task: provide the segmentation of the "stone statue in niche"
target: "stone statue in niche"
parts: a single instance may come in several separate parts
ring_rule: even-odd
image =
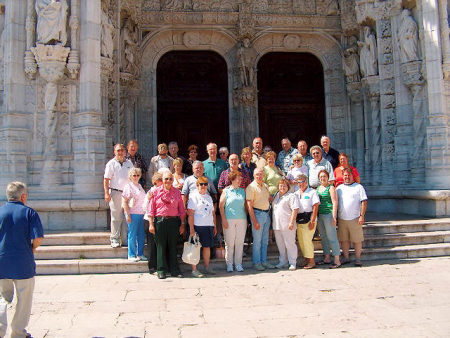
[[[364,41],[358,41],[358,45],[361,49],[360,50],[360,67],[362,76],[365,77],[376,75],[378,74],[377,49],[376,39],[374,34],[371,31],[370,27],[366,26],[364,28]]]
[[[248,38],[244,38],[240,47],[237,52],[237,61],[239,72],[239,76],[241,87],[250,87],[253,85],[254,77],[254,72],[252,62],[251,52],[249,46],[250,46],[250,42]]]
[[[358,48],[356,42],[356,40],[353,36],[350,41],[350,47],[344,50],[343,67],[344,72],[346,76],[347,83],[360,82],[360,69],[358,59],[359,61]]]
[[[137,76],[139,72],[137,59],[138,53],[137,38],[137,34],[136,27],[130,19],[126,19],[123,27],[121,31],[121,43],[123,47],[122,64],[122,72],[131,74]]]
[[[101,56],[108,58],[113,58],[114,42],[114,35],[115,29],[108,14],[108,8],[104,7],[102,2],[101,26]]]
[[[318,14],[327,15],[338,15],[339,13],[339,8],[336,0],[317,0],[317,12]]]
[[[44,44],[56,44],[60,43],[64,47],[67,42],[67,22],[68,6],[66,0],[36,0],[35,7],[37,15],[37,43]]]
[[[401,23],[398,34],[400,51],[400,59],[402,63],[410,62],[419,60],[418,51],[418,32],[417,25],[413,18],[412,19],[411,12],[407,9],[403,9],[401,16]]]

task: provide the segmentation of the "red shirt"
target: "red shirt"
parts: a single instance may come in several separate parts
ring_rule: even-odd
[[[344,183],[343,174],[343,170],[346,169],[341,166],[339,166],[334,170],[335,182],[335,187],[339,186],[340,184]],[[353,173],[353,177],[356,183],[356,178],[360,176],[360,175],[356,168],[351,166],[348,167],[351,168]]]
[[[229,181],[228,176],[231,171],[231,169],[229,168],[221,173],[218,184],[218,189],[223,189],[231,184],[230,179]],[[240,186],[240,188],[246,189],[248,185],[252,182],[248,173],[245,169],[238,168],[238,170],[241,174],[242,180]]]
[[[154,190],[152,198],[149,204],[149,215],[154,217],[157,216],[178,216],[181,218],[185,217],[186,213],[183,201],[181,196],[181,192],[176,188],[172,187],[167,191],[164,186],[160,186]]]

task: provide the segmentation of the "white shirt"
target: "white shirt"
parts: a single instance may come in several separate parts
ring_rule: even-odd
[[[189,199],[188,203],[187,208],[188,209],[194,210],[194,226],[214,226],[213,215],[214,211],[214,207],[212,199],[210,195],[206,193],[202,195],[198,191],[194,191],[189,195]]]
[[[298,212],[301,213],[308,212],[312,212],[313,206],[316,204],[320,204],[320,199],[316,191],[316,190],[313,189],[309,187],[302,193],[300,189],[299,190],[295,192],[295,195],[299,201],[300,207]]]
[[[273,221],[272,225],[274,230],[288,230],[290,218],[292,211],[299,208],[299,202],[297,197],[293,194],[288,192],[284,195],[281,198],[278,192],[274,199],[272,204],[273,212]]]
[[[109,187],[113,189],[117,189],[118,190],[123,191],[124,187],[129,182],[128,177],[128,173],[131,168],[133,168],[133,164],[130,160],[126,160],[121,164],[117,159],[113,158],[106,164],[105,169],[104,178],[110,179]]]
[[[318,178],[318,175],[321,170],[326,170],[329,174],[329,181],[334,181],[335,179],[334,172],[332,166],[330,162],[323,158],[322,158],[320,162],[316,163],[314,159],[311,160],[307,162],[307,165],[309,169],[309,173],[308,177],[309,181],[309,186],[315,188],[319,186],[320,182]]]
[[[306,165],[302,165],[302,166],[298,168],[296,167],[292,168],[287,174],[286,178],[289,180],[296,180],[298,176],[298,175],[303,174],[307,176],[308,176],[308,168]]]
[[[339,185],[336,189],[338,197],[338,218],[344,220],[352,220],[358,218],[360,215],[360,208],[361,202],[368,199],[365,190],[361,184],[355,182],[350,185],[343,184]]]

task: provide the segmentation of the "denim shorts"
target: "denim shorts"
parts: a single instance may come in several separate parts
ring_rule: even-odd
[[[199,236],[202,247],[213,247],[214,245],[214,226],[195,226],[194,224],[194,229],[195,231]]]

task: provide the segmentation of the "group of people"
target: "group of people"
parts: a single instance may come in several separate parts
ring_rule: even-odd
[[[215,143],[209,143],[206,147],[208,158],[202,162],[197,159],[198,146],[192,144],[187,150],[187,159],[181,156],[176,142],[158,144],[158,154],[150,159],[149,166],[138,152],[137,140],[128,141],[127,147],[117,143],[114,148],[114,157],[106,165],[104,179],[105,200],[109,202],[111,213],[111,244],[113,248],[128,244],[128,260],[133,261],[148,260],[150,272],[156,272],[158,278],[163,279],[169,274],[174,277],[182,277],[177,257],[177,247],[179,236],[184,235],[186,239],[198,234],[202,248],[203,270],[192,265],[192,276],[197,277],[216,274],[210,265],[211,249],[215,247],[215,236],[224,233],[226,270],[230,272],[244,270],[242,263],[247,228],[251,227],[253,268],[259,271],[276,268],[294,270],[299,266],[309,270],[319,264],[329,264],[331,268],[337,268],[350,261],[349,255],[350,243],[354,245],[356,259],[354,264],[360,267],[363,237],[362,227],[367,206],[367,197],[356,168],[350,166],[347,154],[341,153],[330,147],[330,139],[323,135],[320,144],[309,148],[304,139],[298,142],[297,149],[292,146],[288,137],[281,140],[282,150],[277,154],[269,147],[263,148],[263,140],[257,136],[253,141],[252,148],[246,147],[238,154],[230,154],[226,146],[219,149]],[[279,262],[275,266],[268,262],[267,255],[268,242],[274,237],[279,251]],[[319,231],[324,257],[318,263],[314,258],[313,238],[317,227]],[[144,255],[146,233],[150,255],[148,259]],[[298,266],[298,244],[303,258]]]

